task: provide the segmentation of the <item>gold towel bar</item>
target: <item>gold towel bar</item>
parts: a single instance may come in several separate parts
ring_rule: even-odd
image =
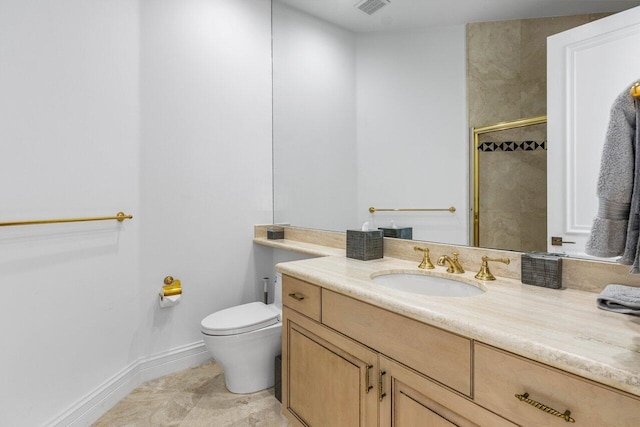
[[[640,82],[636,82],[632,87],[630,91],[631,95],[636,98],[640,98]]]
[[[423,212],[444,211],[448,211],[452,213],[456,212],[456,208],[452,206],[453,207],[438,209],[427,209],[415,208],[417,209],[409,208],[380,208],[370,207],[369,210],[370,213],[374,213],[378,211],[384,211],[407,212]]]
[[[5,226],[33,225],[44,224],[58,223],[79,222],[93,221],[112,220],[116,220],[120,222],[124,221],[126,219],[131,219],[134,217],[131,215],[127,215],[122,212],[118,212],[116,216],[100,217],[72,218],[58,219],[38,220],[26,221],[4,222],[0,222],[0,227]]]

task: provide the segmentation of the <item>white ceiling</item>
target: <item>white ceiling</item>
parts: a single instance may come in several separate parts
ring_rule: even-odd
[[[391,0],[391,3],[370,16],[355,7],[361,0],[273,0],[284,3],[342,27],[357,32],[382,31],[393,31],[428,27],[465,24],[471,22],[481,22],[572,15],[605,12],[617,12],[640,5],[640,1],[620,0]]]

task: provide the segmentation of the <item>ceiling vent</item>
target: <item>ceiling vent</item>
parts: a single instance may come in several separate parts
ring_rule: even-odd
[[[364,0],[356,4],[356,7],[369,15],[372,15],[383,7],[390,4],[390,0]]]

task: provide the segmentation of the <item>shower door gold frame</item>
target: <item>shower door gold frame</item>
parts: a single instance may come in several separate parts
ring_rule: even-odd
[[[504,122],[477,128],[472,128],[473,139],[472,143],[473,163],[474,173],[470,176],[473,176],[473,209],[472,213],[473,219],[473,245],[477,247],[479,244],[479,205],[480,201],[479,188],[479,136],[486,133],[506,130],[535,125],[547,123],[547,115],[525,118],[512,121]]]

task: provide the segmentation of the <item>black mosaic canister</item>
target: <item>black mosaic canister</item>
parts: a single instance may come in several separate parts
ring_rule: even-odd
[[[549,288],[558,289],[562,287],[562,254],[542,253],[534,252],[521,255],[521,280],[523,284],[545,287]]]
[[[383,258],[383,230],[370,230],[366,231],[356,230],[347,230],[347,240],[346,249],[347,257],[365,261]]]
[[[412,240],[412,227],[379,227],[383,232],[384,237],[396,238],[401,239],[405,239]]]

